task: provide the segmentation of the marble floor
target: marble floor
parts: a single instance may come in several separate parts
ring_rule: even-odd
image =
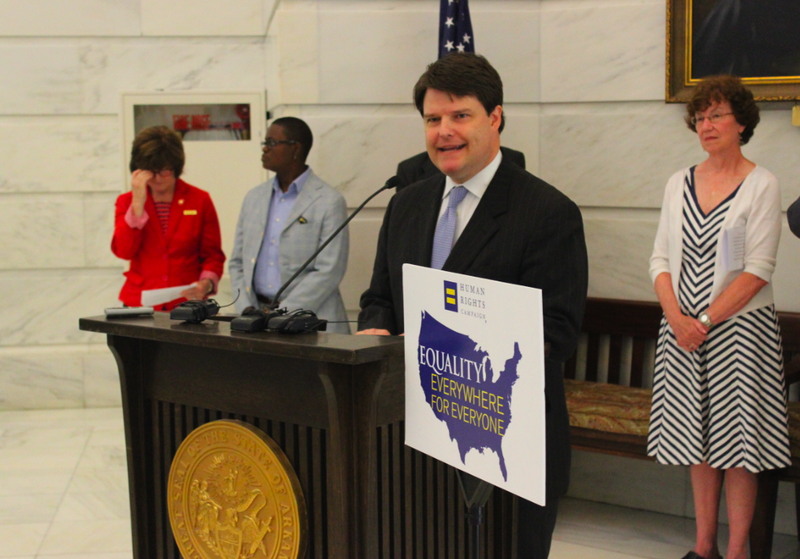
[[[120,408],[0,412],[0,558],[29,559],[127,559],[132,558],[122,415]],[[566,499],[562,504],[551,553],[552,559],[680,559],[692,545],[694,529],[692,520],[574,499]],[[794,536],[776,535],[773,559],[800,559],[800,546]]]

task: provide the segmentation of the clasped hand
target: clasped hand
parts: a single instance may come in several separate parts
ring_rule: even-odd
[[[681,314],[676,321],[669,323],[676,337],[677,344],[683,349],[689,352],[695,351],[706,339],[708,334],[708,328],[694,318]]]

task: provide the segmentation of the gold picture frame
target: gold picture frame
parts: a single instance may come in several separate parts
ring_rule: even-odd
[[[798,33],[787,25],[799,22],[792,10],[800,10],[797,0],[770,0],[766,2],[750,2],[739,0],[667,0],[666,73],[666,102],[688,102],[693,88],[707,75],[730,73],[739,75],[758,101],[800,101],[800,41],[794,38]],[[783,46],[779,49],[768,49],[778,43]],[[752,12],[743,14],[742,5]],[[707,31],[714,28],[713,35]]]

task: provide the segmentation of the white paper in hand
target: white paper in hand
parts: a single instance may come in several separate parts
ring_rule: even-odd
[[[172,301],[179,298],[181,293],[186,290],[196,286],[196,283],[186,285],[166,288],[147,290],[143,290],[141,296],[141,306],[151,306],[158,305]]]

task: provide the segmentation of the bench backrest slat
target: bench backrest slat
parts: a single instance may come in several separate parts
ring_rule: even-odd
[[[623,359],[623,351],[624,339],[622,336],[612,335],[609,341],[609,353],[607,375],[607,383],[612,384],[620,384],[620,378]]]
[[[658,302],[650,302],[610,299],[588,298],[582,330],[581,350],[576,355],[586,355],[579,363],[575,355],[565,364],[565,378],[580,378],[589,381],[616,384],[628,384],[635,387],[651,387],[654,354],[653,350],[663,313]],[[782,335],[786,361],[800,352],[800,313],[788,312],[778,312]],[[583,377],[579,371],[585,371]]]
[[[630,386],[643,387],[643,383],[645,367],[644,359],[645,361],[647,339],[640,337],[634,337],[632,347],[631,369],[630,378]]]
[[[588,344],[586,360],[584,380],[588,381],[597,382],[599,377],[600,355],[600,336],[596,334],[592,335],[590,332],[588,339]]]

